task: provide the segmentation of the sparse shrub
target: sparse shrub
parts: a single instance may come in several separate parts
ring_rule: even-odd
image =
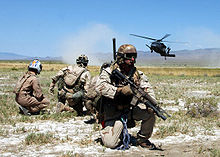
[[[67,153],[62,155],[61,157],[84,157],[86,155],[78,153],[76,153],[72,152],[74,151],[68,151]]]
[[[216,125],[216,126],[220,128],[220,121],[218,121]]]
[[[160,137],[158,138],[164,138],[165,137],[174,135],[175,132],[177,132],[177,126],[176,125],[164,126],[166,125],[163,125],[159,126],[159,128],[155,135],[158,136]]]
[[[211,157],[220,157],[220,149],[219,148],[217,149],[213,148],[215,149],[212,149],[210,150],[211,154],[210,153]]]
[[[9,133],[9,131],[7,130],[0,129],[0,136],[2,136],[6,137]]]
[[[202,154],[204,156],[216,157],[220,157],[220,149],[218,148],[208,148],[204,146],[200,146],[198,149],[198,154]]]
[[[23,133],[27,132],[27,129],[24,127],[20,128],[18,128],[13,132],[18,133]]]
[[[216,112],[218,108],[217,106],[217,102],[215,98],[212,97],[208,98],[201,98],[191,97],[193,98],[188,98],[186,101],[185,107],[187,108],[187,114],[191,116],[192,117],[206,117]]]
[[[14,67],[12,67],[11,70],[14,71],[18,71],[18,68]]]
[[[26,145],[39,144],[45,144],[50,143],[55,140],[59,140],[56,138],[55,138],[53,134],[48,132],[49,133],[43,134],[45,133],[30,133],[25,139],[25,143]]]
[[[95,131],[99,131],[100,129],[100,125],[96,123],[93,125],[93,130]]]
[[[220,74],[216,74],[216,75],[213,76],[215,77],[220,77]]]

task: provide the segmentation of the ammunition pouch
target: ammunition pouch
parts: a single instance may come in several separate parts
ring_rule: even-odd
[[[84,93],[81,89],[81,91],[79,91],[73,94],[73,99],[78,100],[78,99],[82,99],[84,95]]]
[[[67,92],[66,95],[67,100],[68,99],[72,99],[72,102],[73,100],[75,104],[76,102],[76,104],[82,102],[84,94],[85,93],[81,90],[82,91],[79,91],[73,94],[74,93]]]

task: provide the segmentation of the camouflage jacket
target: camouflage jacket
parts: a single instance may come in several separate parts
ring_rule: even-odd
[[[41,89],[40,83],[36,75],[30,72],[28,72],[18,81],[14,90],[14,93],[17,93],[17,96],[22,97],[29,97],[29,96],[33,97],[33,96],[39,101],[41,101],[44,97],[42,91],[42,87]],[[22,81],[25,77],[26,79],[23,81]],[[18,87],[20,89],[15,89]]]

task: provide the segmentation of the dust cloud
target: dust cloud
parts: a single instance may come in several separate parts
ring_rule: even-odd
[[[92,24],[80,30],[76,33],[71,35],[65,39],[62,48],[62,53],[61,55],[63,59],[63,62],[70,64],[75,64],[76,60],[79,55],[84,54],[88,56],[89,60],[89,65],[100,65],[103,63],[98,59],[97,54],[98,53],[108,53],[112,52],[112,38],[117,35],[116,34],[113,30],[106,25],[102,24]]]

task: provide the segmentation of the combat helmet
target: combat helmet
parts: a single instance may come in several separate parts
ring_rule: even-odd
[[[38,59],[34,59],[36,60],[31,61],[28,67],[28,70],[31,71],[31,70],[37,73],[37,74],[41,74],[40,73],[42,70],[42,65]]]
[[[120,64],[124,63],[124,60],[129,59],[129,60],[133,58],[135,63],[135,59],[137,58],[137,53],[136,49],[133,45],[129,44],[123,44],[125,45],[121,45],[118,50],[117,55],[117,60],[118,64]]]
[[[76,59],[76,63],[80,66],[86,67],[89,61],[87,56],[83,54],[81,55]]]

